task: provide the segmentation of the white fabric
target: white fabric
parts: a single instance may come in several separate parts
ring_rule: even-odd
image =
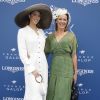
[[[42,29],[38,29],[38,31],[39,35],[38,36],[35,32],[31,27],[27,26],[26,27],[19,29],[18,34],[18,45],[19,55],[21,60],[24,65],[25,77],[25,91],[24,100],[46,100],[47,87],[48,81],[48,67],[46,59],[44,52],[45,41],[45,37],[44,33]],[[38,70],[41,75],[42,75],[43,79],[43,83],[41,84],[36,82],[34,75],[31,72],[35,70]]]

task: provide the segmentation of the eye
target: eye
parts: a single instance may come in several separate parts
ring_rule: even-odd
[[[40,17],[40,13],[36,12],[34,12],[30,14],[32,15],[30,16],[36,16]]]
[[[62,20],[67,21],[67,19],[64,19]]]
[[[58,20],[62,20],[62,18],[58,18]]]

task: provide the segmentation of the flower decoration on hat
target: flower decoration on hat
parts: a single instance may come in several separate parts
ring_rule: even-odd
[[[69,25],[71,21],[71,17],[70,14],[67,9],[63,8],[56,8],[56,6],[53,10],[53,8],[51,9],[53,18],[55,20],[56,19],[61,15],[68,14],[69,18],[68,25]]]

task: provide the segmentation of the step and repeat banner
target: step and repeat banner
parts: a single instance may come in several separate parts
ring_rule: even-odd
[[[100,98],[100,77],[99,79],[100,71],[100,0],[0,0],[0,100],[23,100],[24,91],[25,89],[24,84],[24,76],[23,65],[20,60],[18,53],[17,42],[17,33],[18,29],[19,29],[14,22],[14,18],[16,14],[25,8],[33,4],[38,3],[45,3],[49,5],[51,9],[55,9],[56,7],[67,8],[69,11],[71,15],[71,23],[69,26],[69,31],[71,31],[75,33],[78,40],[78,82],[77,82],[79,93],[79,100],[99,100]],[[46,35],[50,32],[54,31],[54,21],[52,21],[52,23],[49,29],[45,30]],[[50,59],[47,61],[50,62]]]

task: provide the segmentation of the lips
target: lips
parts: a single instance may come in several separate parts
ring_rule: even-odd
[[[36,24],[40,21],[38,19],[33,19],[34,24]]]
[[[64,23],[59,23],[60,28],[61,27],[65,27],[67,25]]]

